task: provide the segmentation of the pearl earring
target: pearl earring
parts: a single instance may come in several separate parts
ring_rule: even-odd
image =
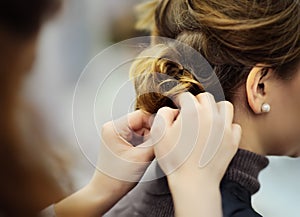
[[[261,109],[261,110],[263,113],[267,113],[270,112],[271,108],[269,104],[267,103],[263,103]]]

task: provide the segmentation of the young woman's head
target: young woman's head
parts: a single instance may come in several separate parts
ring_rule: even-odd
[[[232,102],[235,107],[235,121],[241,124],[243,128],[243,138],[240,146],[262,154],[295,155],[300,155],[300,115],[300,51],[300,0],[269,0],[263,1],[249,0],[164,0],[162,1],[153,1],[140,7],[142,17],[138,24],[138,28],[148,28],[156,36],[161,36],[175,39],[190,46],[200,52],[204,56],[214,69],[223,88],[226,99]],[[132,68],[133,74],[148,78],[153,69],[161,69],[161,61],[153,60],[152,64],[160,67],[146,67],[149,59],[144,61],[145,67],[141,67],[144,63],[139,60],[139,67]],[[146,96],[138,96],[137,101],[137,108],[151,107],[155,102],[153,94]],[[135,80],[138,95],[141,89],[146,89],[151,82],[139,83],[141,78]],[[268,112],[263,112],[262,107],[266,102],[272,109]],[[163,72],[168,74],[168,67],[155,72]],[[174,79],[178,80],[179,76]]]

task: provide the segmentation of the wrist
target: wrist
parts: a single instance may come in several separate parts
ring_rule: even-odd
[[[219,191],[220,182],[214,181],[211,180],[206,178],[200,179],[193,179],[186,178],[183,180],[173,180],[169,182],[169,180],[168,179],[170,189],[172,193],[173,194],[177,194],[184,195],[186,191],[187,195],[192,194],[197,194],[205,192],[209,192],[214,193]]]
[[[221,216],[221,196],[219,188],[219,182],[210,182],[210,180],[206,178],[195,180],[190,179],[186,177],[185,181],[179,182],[175,180],[170,188],[172,196],[174,203],[176,216],[188,216],[192,217],[197,216]]]
[[[210,173],[206,173],[202,171],[200,171],[197,173],[194,172],[189,174],[188,173],[182,174],[178,173],[174,173],[167,176],[168,182],[169,185],[171,189],[189,188],[193,189],[202,188],[202,186],[211,188],[215,188],[219,189],[219,187],[221,179],[216,176],[211,175]]]
[[[92,189],[95,195],[100,195],[103,197],[114,199],[113,198],[119,199],[120,198],[133,188],[134,184],[134,183],[124,181],[116,179],[105,174],[101,172],[96,172],[98,173],[95,173],[92,179],[88,185],[86,186],[91,189]]]

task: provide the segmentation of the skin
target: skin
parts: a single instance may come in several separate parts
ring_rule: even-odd
[[[278,79],[272,70],[268,71],[267,75],[262,76],[262,67],[260,66],[254,67],[249,74],[246,84],[239,88],[237,96],[233,103],[235,108],[235,116],[234,121],[242,126],[243,130],[243,134],[240,145],[240,148],[246,149],[263,155],[283,155],[295,157],[300,156],[300,145],[299,147],[300,137],[299,131],[300,123],[300,99],[299,95],[300,87],[300,65],[299,63],[296,73],[292,79],[286,80]],[[263,103],[268,103],[271,107],[271,111],[268,113],[264,113],[260,110]],[[240,104],[241,100],[245,102],[245,104]],[[246,107],[249,107],[248,112]]]

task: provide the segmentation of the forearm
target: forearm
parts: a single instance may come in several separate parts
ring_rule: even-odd
[[[68,217],[72,216],[77,217],[81,216],[92,217],[102,215],[108,207],[107,203],[107,199],[110,199],[105,195],[95,195],[89,187],[88,186],[71,195],[55,205],[55,210],[57,217]]]
[[[202,182],[193,183],[193,181],[187,182],[181,184],[177,183],[170,186],[175,208],[175,217],[183,217],[187,216],[192,217],[222,217],[222,211],[221,196],[219,188],[219,184],[207,179]]]
[[[57,217],[83,217],[81,216],[90,217],[98,217],[102,215],[108,211],[113,205],[119,201],[119,199],[127,193],[129,189],[128,190],[127,184],[119,185],[116,180],[110,179],[101,179],[101,182],[97,181],[97,183],[92,182],[77,192],[66,198],[60,202],[55,205],[55,210]]]

